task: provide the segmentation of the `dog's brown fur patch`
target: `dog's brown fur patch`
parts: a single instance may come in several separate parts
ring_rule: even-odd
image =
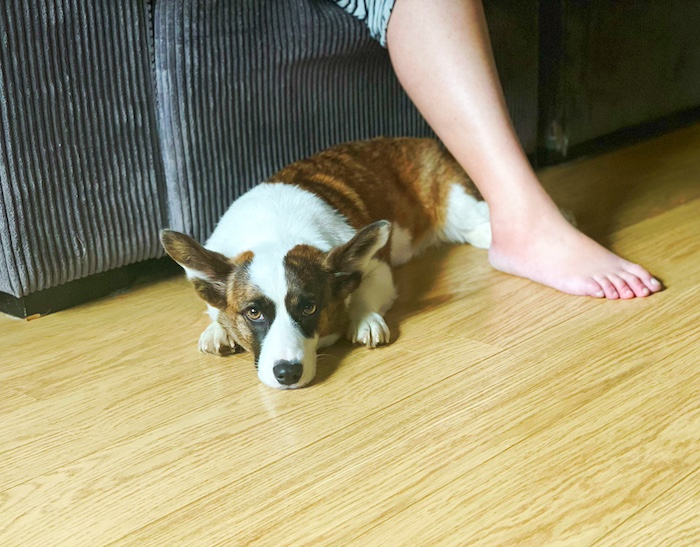
[[[247,351],[253,351],[255,340],[252,332],[242,313],[244,309],[258,298],[260,292],[249,283],[249,268],[254,256],[253,252],[247,251],[230,260],[233,269],[226,281],[226,305],[220,312],[217,320],[235,341],[239,345]]]
[[[306,245],[297,245],[288,252],[285,258],[285,265],[289,273],[288,278],[290,282],[290,293],[304,292],[316,295],[319,307],[319,316],[316,331],[321,338],[327,335],[345,332],[348,321],[344,303],[344,295],[336,294],[333,289],[334,273],[329,267],[327,260],[327,254],[314,247]]]
[[[206,249],[190,236],[170,230],[162,230],[160,237],[162,245],[171,258],[180,264],[201,273],[210,280],[224,280],[228,275],[231,269],[231,263],[229,259],[219,253]]]
[[[410,138],[378,138],[371,140],[343,144],[321,152],[307,159],[298,161],[284,168],[270,178],[268,182],[282,182],[296,185],[317,195],[345,216],[354,228],[359,229],[374,221],[385,219],[396,223],[410,233],[415,242],[427,232],[442,227],[446,218],[447,196],[451,183],[461,184],[469,194],[481,199],[477,189],[453,157],[434,140]]]

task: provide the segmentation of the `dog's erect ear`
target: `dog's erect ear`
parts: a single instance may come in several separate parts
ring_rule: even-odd
[[[233,264],[223,255],[205,248],[189,236],[172,230],[162,230],[160,236],[163,247],[170,257],[187,270],[189,276],[203,279],[209,281],[226,281],[233,268]]]
[[[191,237],[173,230],[162,230],[160,236],[161,243],[168,255],[185,269],[189,278],[193,281],[196,290],[200,297],[213,306],[222,309],[226,306],[226,283],[235,266],[223,255],[206,249]]]
[[[331,250],[327,255],[325,260],[326,266],[334,276],[334,291],[336,295],[343,298],[355,290],[359,285],[369,262],[375,255],[379,251],[386,245],[390,235],[391,223],[385,220],[380,220],[360,229],[350,241]]]

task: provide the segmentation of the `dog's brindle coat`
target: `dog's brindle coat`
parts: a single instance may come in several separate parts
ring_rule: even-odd
[[[341,334],[370,347],[389,341],[389,332],[382,317],[396,298],[389,265],[404,262],[427,246],[440,241],[468,242],[484,248],[491,243],[488,210],[470,180],[454,159],[435,142],[425,139],[378,139],[341,145],[286,167],[236,201],[222,219],[204,248],[185,234],[164,230],[160,239],[169,255],[185,268],[199,296],[207,302],[213,322],[200,338],[200,350],[222,354],[232,349],[252,351],[261,381],[275,388],[302,387],[314,378],[316,348],[333,343]]]

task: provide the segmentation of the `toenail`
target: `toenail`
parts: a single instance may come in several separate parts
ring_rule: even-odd
[[[648,295],[649,293],[649,291],[645,286],[641,291],[643,295]]]
[[[598,298],[603,298],[605,295],[606,294],[602,291],[600,291],[594,294]]]
[[[660,287],[661,285],[661,283],[657,280],[658,279],[652,278],[650,283],[654,286],[656,287]]]

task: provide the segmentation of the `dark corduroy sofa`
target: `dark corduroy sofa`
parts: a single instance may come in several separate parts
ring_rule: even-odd
[[[204,239],[233,198],[289,162],[339,142],[382,135],[431,135],[430,129],[411,104],[394,77],[386,51],[370,38],[364,25],[327,0],[8,0],[0,5],[0,179],[0,309],[21,317],[47,313],[115,290],[141,277],[168,269],[158,242],[158,231],[166,225]],[[700,13],[695,3],[646,1],[617,7],[603,1],[550,3],[516,0],[485,0],[497,63],[515,125],[528,154],[546,149],[562,157],[566,146],[700,105],[700,37],[692,31]],[[624,86],[639,88],[636,79],[643,79],[645,93],[636,92],[634,101],[621,101]],[[606,40],[615,43],[615,51],[607,51]],[[645,52],[655,53],[645,67]],[[633,65],[624,55],[635,53]],[[641,30],[656,29],[650,37]]]

